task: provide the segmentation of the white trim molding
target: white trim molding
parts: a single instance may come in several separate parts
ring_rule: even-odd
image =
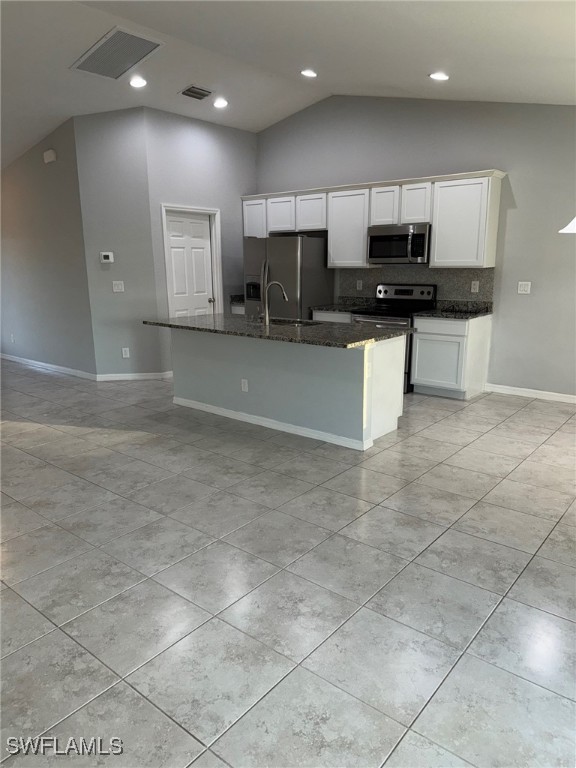
[[[15,362],[20,363],[29,367],[42,369],[89,380],[101,382],[112,381],[149,380],[168,379],[172,378],[172,371],[144,373],[97,374],[80,370],[33,360],[2,353],[0,358]]]
[[[525,397],[574,404],[576,404],[576,395],[515,387],[487,383],[484,391],[492,393]]]
[[[358,450],[366,450],[374,445],[372,440],[356,440],[325,432],[291,424],[278,421],[277,420],[236,411],[184,398],[174,397],[173,403],[180,406],[187,407],[249,423],[255,424],[272,429],[315,439]]]
[[[164,261],[166,266],[168,250],[167,216],[168,212],[207,214],[209,218],[212,262],[212,284],[215,302],[213,306],[213,312],[221,315],[224,311],[224,302],[222,268],[221,231],[221,213],[219,209],[177,204],[161,203],[161,215],[164,250]]]

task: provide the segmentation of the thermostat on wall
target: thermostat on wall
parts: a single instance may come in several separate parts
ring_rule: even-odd
[[[113,263],[114,261],[114,256],[113,252],[100,252],[100,262],[103,263]]]

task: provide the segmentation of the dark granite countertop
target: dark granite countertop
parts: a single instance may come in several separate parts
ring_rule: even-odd
[[[471,319],[492,314],[494,309],[491,302],[474,302],[462,301],[458,302],[438,301],[436,310],[424,311],[415,313],[415,317],[445,318],[448,319]]]
[[[271,322],[269,329],[265,329],[263,324],[241,315],[216,314],[212,316],[178,317],[142,321],[147,325],[252,338],[346,349],[362,347],[373,342],[383,341],[404,335],[412,330],[392,329],[381,329],[371,326],[309,321],[298,327]]]
[[[437,310],[426,311],[414,313],[414,317],[444,318],[445,319],[463,319],[467,320],[492,314],[491,310],[450,311],[437,309]]]

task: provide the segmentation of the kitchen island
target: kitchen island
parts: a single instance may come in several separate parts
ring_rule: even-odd
[[[172,360],[174,375],[174,403],[360,450],[369,449],[375,439],[397,428],[397,420],[402,411],[405,342],[406,330],[307,321],[273,320],[268,325],[237,315],[205,315],[143,321],[148,325],[170,328],[172,332]]]

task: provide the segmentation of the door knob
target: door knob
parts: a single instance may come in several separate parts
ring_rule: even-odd
[[[208,299],[208,302],[213,304],[214,302],[215,304],[215,299],[211,297],[211,298]]]

